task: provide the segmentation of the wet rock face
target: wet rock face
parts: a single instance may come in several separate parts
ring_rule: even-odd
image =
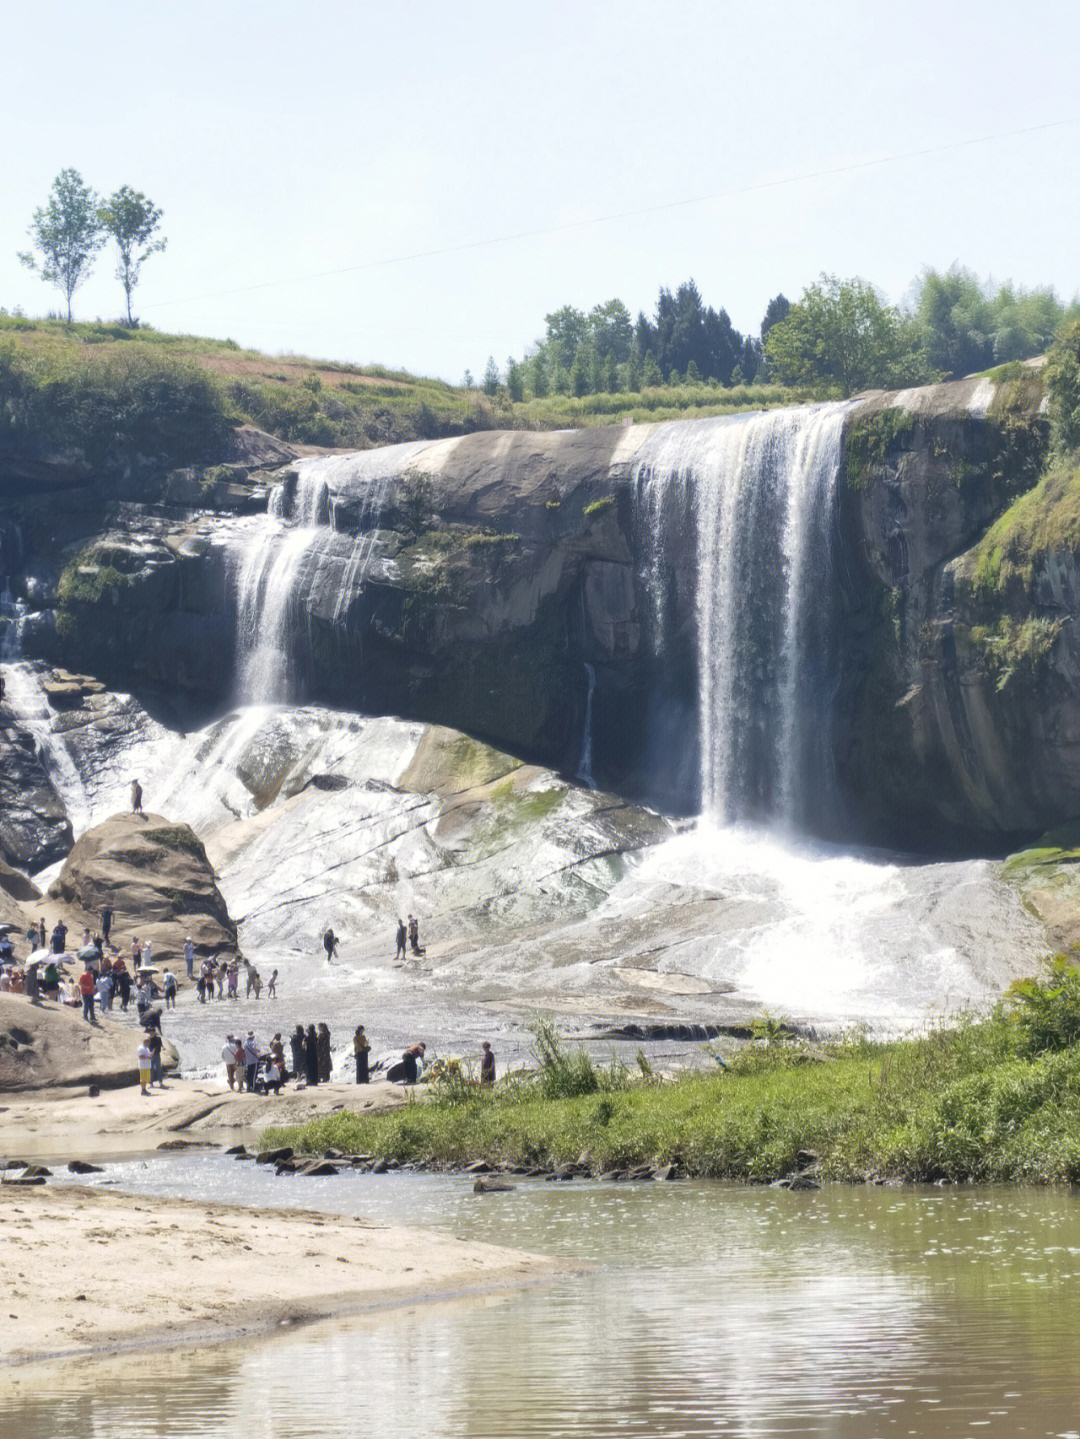
[[[367,513],[362,488],[330,479],[320,505],[321,537],[303,559],[290,606],[289,698],[453,726],[546,766],[577,772],[591,692],[592,770],[599,782],[672,811],[694,812],[698,801],[698,697],[694,504],[689,491],[681,521],[667,524],[655,574],[644,573],[647,546],[634,469],[648,426],[557,434],[482,434],[421,446],[414,463],[428,488],[420,504],[390,450],[377,514]],[[1040,555],[1023,595],[988,615],[972,579],[979,545],[998,517],[1037,480],[1048,438],[1037,378],[1017,385],[967,381],[863,401],[847,418],[836,509],[839,665],[831,745],[838,800],[827,822],[835,835],[930,848],[998,844],[1007,835],[1046,827],[1080,810],[1080,568],[1067,545]],[[175,472],[150,506],[127,505],[121,526],[100,537],[64,573],[55,628],[26,631],[51,658],[119,687],[167,687],[223,705],[237,694],[237,538],[268,484],[279,483],[286,514],[296,503],[297,481],[288,452],[249,435],[219,472]],[[1031,621],[1058,626],[1048,639]]]
[[[61,859],[70,851],[73,841],[72,828],[65,809],[38,754],[33,734],[15,723],[9,710],[0,705],[0,857],[16,869],[33,872]]]
[[[1027,594],[989,593],[976,573],[985,537],[1000,517],[1037,482],[1047,453],[1048,427],[1040,408],[1041,385],[1036,374],[1019,384],[996,387],[986,413],[973,412],[971,380],[909,394],[910,409],[898,408],[889,395],[858,408],[851,417],[840,479],[845,593],[842,677],[837,712],[836,770],[843,799],[842,827],[877,839],[935,850],[970,844],[1000,846],[1008,836],[1032,832],[1080,812],[1080,631],[1076,559],[1069,551],[1036,558]],[[1033,654],[1028,638],[1048,641],[1044,653]],[[1055,628],[1052,639],[1039,628],[1044,618]]]

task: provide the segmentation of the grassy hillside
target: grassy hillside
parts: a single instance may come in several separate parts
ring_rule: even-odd
[[[143,455],[182,464],[213,458],[230,423],[249,422],[289,442],[318,446],[356,448],[502,428],[551,429],[727,413],[788,403],[800,397],[776,387],[743,387],[726,390],[704,384],[615,395],[557,396],[514,404],[502,389],[494,396],[375,366],[358,366],[291,355],[272,357],[223,341],[99,323],[73,324],[0,315],[0,406],[10,418],[0,449],[31,460],[67,447],[80,449],[93,464]]]

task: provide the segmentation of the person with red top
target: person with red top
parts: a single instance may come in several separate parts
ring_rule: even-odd
[[[89,1022],[95,1022],[95,993],[96,979],[91,969],[87,967],[80,976],[78,983],[82,1001],[83,1017]]]

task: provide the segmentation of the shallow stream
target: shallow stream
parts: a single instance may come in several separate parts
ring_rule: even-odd
[[[247,1203],[296,1205],[442,1229],[467,1237],[596,1262],[597,1272],[535,1289],[394,1309],[186,1353],[62,1366],[54,1386],[26,1385],[0,1399],[0,1432],[28,1439],[275,1434],[283,1439],[375,1433],[510,1439],[544,1436],[828,1435],[832,1439],[871,1439],[875,1436],[1077,1436],[1080,1431],[1080,1202],[1067,1193],[1000,1189],[828,1188],[808,1194],[702,1183],[626,1184],[521,1182],[515,1193],[477,1197],[467,1177],[350,1174],[324,1179],[283,1178],[216,1154],[113,1165],[96,1179],[125,1189]],[[133,1282],[154,1257],[123,1241],[116,1262],[132,1264]]]

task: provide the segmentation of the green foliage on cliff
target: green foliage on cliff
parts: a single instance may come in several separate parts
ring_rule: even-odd
[[[1050,410],[1057,446],[1067,452],[1080,452],[1080,318],[1065,329],[1049,353],[1046,369],[1047,382],[1050,394]]]
[[[872,469],[885,463],[892,451],[901,447],[904,438],[914,431],[917,421],[914,414],[901,408],[891,407],[869,415],[858,417],[847,426],[844,433],[844,461],[847,478],[853,488],[860,489],[868,482]]]
[[[725,1073],[683,1077],[672,1083],[631,1082],[625,1070],[608,1074],[587,1063],[593,1082],[552,1098],[546,1095],[542,1063],[533,1079],[510,1075],[490,1092],[461,1083],[435,1088],[429,1100],[371,1118],[345,1111],[295,1130],[268,1130],[263,1141],[315,1152],[331,1147],[401,1161],[457,1165],[482,1157],[490,1162],[545,1167],[574,1162],[586,1150],[594,1173],[650,1161],[675,1162],[688,1174],[766,1182],[797,1169],[800,1150],[817,1152],[823,1177],[859,1181],[870,1177],[1063,1183],[1080,1178],[1080,975],[1060,956],[1040,976],[1017,985],[989,1018],[915,1039],[885,1044],[858,1039],[819,1047],[775,1033],[736,1056]]]
[[[971,585],[979,598],[989,599],[1019,585],[1025,589],[1030,585],[1036,564],[1049,552],[1080,549],[1080,466],[1068,458],[1054,458],[1042,479],[1030,490],[1018,498],[995,522],[972,552],[967,567]]]

